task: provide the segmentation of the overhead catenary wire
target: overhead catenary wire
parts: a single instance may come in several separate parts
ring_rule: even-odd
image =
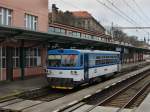
[[[124,12],[110,1],[111,0],[105,0],[109,3],[116,9],[123,15],[129,19],[133,22],[134,22],[136,26],[142,26],[130,17]],[[148,33],[146,30],[142,29],[144,32]]]
[[[116,14],[117,15],[118,15],[125,20],[135,26],[135,22],[134,24],[132,20],[132,23],[131,20],[126,19],[122,14],[118,13],[118,9],[117,11],[112,8],[103,2],[99,1],[101,0],[96,0],[98,3],[104,6],[112,12]],[[146,36],[149,32],[144,29],[141,30],[146,33]],[[138,26],[142,27],[141,26],[141,25],[138,24]],[[136,24],[136,26],[137,26],[137,25]]]
[[[71,6],[76,9],[81,9],[79,7],[69,2],[63,0],[59,0],[61,1],[65,4],[68,4],[68,6]]]
[[[135,13],[143,21],[143,23],[145,23],[146,25],[150,23],[145,22],[150,20],[148,20],[150,18],[144,12],[135,0],[132,0],[135,3],[136,7],[139,9],[143,16],[142,16],[136,11],[137,10],[132,7],[126,0],[123,0],[123,1],[126,4],[127,7],[129,7],[132,10],[133,13]],[[145,29],[146,28],[147,29],[147,27],[142,27],[140,29]],[[148,33],[149,36],[149,31],[144,30],[145,32]],[[147,18],[144,18],[144,17],[147,17]],[[150,37],[148,36],[148,38]],[[130,28],[129,29],[130,29]],[[139,28],[138,28],[139,29]]]
[[[104,3],[101,2],[102,1],[97,0],[95,1],[100,2],[104,5],[110,10],[112,11],[127,21],[131,24],[135,25],[136,24],[132,22],[134,21],[132,21],[127,18],[126,18],[122,15],[108,6]],[[77,9],[79,9],[79,7],[77,7],[77,6],[72,4],[69,2],[67,2],[63,0],[61,0],[62,2],[72,6]]]
[[[130,17],[128,15],[115,5],[113,4],[114,3],[109,0],[106,0],[107,2],[111,4],[114,8],[127,18],[133,22],[136,26],[142,26]],[[144,29],[141,29],[145,32],[147,33],[149,32]]]
[[[131,24],[133,25],[138,24],[136,22],[129,17],[128,19],[127,14],[125,18],[125,16],[122,16],[125,14],[121,14],[116,11],[108,6],[104,3],[102,3],[101,1],[97,0],[96,1],[100,3],[101,2],[101,3],[102,4],[106,6],[104,7],[106,7],[110,10],[114,12],[114,13],[118,15],[127,21]],[[79,7],[77,7],[77,6],[72,4],[69,2],[67,2],[63,0],[60,1],[64,3],[64,4],[68,4],[70,6],[71,5],[73,7],[77,9],[79,9]],[[114,2],[115,2],[115,1],[114,0]]]
[[[115,5],[114,4],[114,3],[109,0],[105,0],[109,3],[119,12],[131,21],[136,25],[138,25],[138,23],[130,17],[128,15]]]
[[[138,3],[134,0],[132,0],[135,4],[136,6],[144,17],[149,21],[150,20],[149,16],[146,15],[143,10]]]
[[[139,10],[143,16],[143,18],[144,16],[146,20],[147,18],[148,22],[150,20],[149,16],[146,15],[143,10],[138,3],[134,0],[132,0],[135,4],[136,6]],[[148,41],[149,39],[149,32],[147,32],[148,34]]]
[[[130,19],[129,18],[127,19],[127,17],[124,17],[125,16],[124,13],[121,13],[121,12],[124,12],[120,10],[119,12],[118,11],[119,8],[118,8],[115,6],[116,7],[115,9],[117,9],[117,11],[112,8],[99,0],[96,0],[98,3],[106,7],[108,9],[115,14],[119,16],[131,24],[135,26],[137,26],[136,24],[137,24],[135,21]],[[147,31],[144,30],[143,31],[145,31],[147,33]],[[109,1],[111,4],[112,2]],[[138,26],[141,26],[138,24]],[[120,13],[119,13],[120,12]],[[120,13],[121,13],[121,14]]]
[[[136,25],[134,23],[126,18],[121,14],[119,13],[115,10],[104,3],[99,0],[96,0],[97,2],[105,7],[115,14],[119,16],[129,23],[133,25]]]
[[[129,9],[138,17],[142,20],[142,22],[147,24],[145,20],[136,10],[136,9],[133,8],[126,0],[122,0]]]

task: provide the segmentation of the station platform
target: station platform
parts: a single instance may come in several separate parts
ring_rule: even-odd
[[[44,87],[48,84],[45,77],[39,76],[40,77],[36,77],[24,80],[19,80],[11,82],[4,82],[0,83],[0,100],[3,99],[16,95],[23,93],[23,92],[32,90]]]
[[[40,88],[47,86],[48,84],[46,80],[45,76],[43,76],[39,77],[29,78],[25,80],[19,80],[11,82],[6,82],[2,83],[4,82],[1,83],[0,81],[0,100],[9,97],[20,94],[24,92]],[[122,66],[122,69],[132,68],[133,67],[139,65],[145,64],[147,62],[139,62],[141,63],[136,63],[128,65],[126,65],[126,64]]]
[[[141,62],[139,62],[131,64],[122,64],[122,70],[124,70],[134,67],[148,63],[150,62],[144,61]]]
[[[150,112],[150,92],[149,94],[141,104],[136,110],[135,112]]]
[[[82,101],[82,100],[87,98],[105,89],[110,87],[111,86],[115,85],[117,82],[121,82],[121,81],[133,76],[137,74],[145,71],[150,69],[150,65],[148,66],[147,66],[139,70],[134,71],[122,76],[115,78],[111,80],[106,81],[102,83],[97,84],[81,90],[70,94],[65,96],[49,102],[45,102],[41,104],[37,105],[33,107],[24,109],[22,112],[38,112],[36,111],[41,112],[57,112],[64,108],[65,108],[78,102]]]
[[[116,111],[120,108],[111,107],[97,106],[97,107],[90,111],[91,112],[118,112]],[[93,106],[91,105],[85,105],[81,107],[74,111],[72,112],[83,112],[87,110],[89,108]],[[120,112],[133,112],[133,109],[125,109]]]

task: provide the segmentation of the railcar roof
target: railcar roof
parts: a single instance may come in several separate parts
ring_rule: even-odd
[[[87,50],[73,49],[63,49],[61,50],[72,52],[74,51],[82,53],[100,53],[113,54],[120,54],[120,52],[113,51],[109,51],[97,50]],[[61,49],[54,49],[56,50],[51,50],[49,51],[54,51],[57,50],[56,51]]]
[[[113,51],[109,51],[97,50],[78,50],[79,52],[86,53],[106,53],[110,54],[108,53],[113,54],[121,54],[118,52]]]

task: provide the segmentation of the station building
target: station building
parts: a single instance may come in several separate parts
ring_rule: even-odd
[[[2,35],[0,31],[0,36],[2,36],[6,38],[4,40],[0,37],[0,81],[5,80],[12,80],[17,78],[21,78],[21,67],[23,66],[25,67],[24,71],[24,75],[26,76],[30,76],[39,75],[43,74],[42,66],[45,64],[45,60],[47,49],[43,45],[39,44],[38,40],[35,41],[31,40],[17,40],[14,38],[8,39],[13,35]],[[48,30],[48,0],[0,0],[0,25],[8,27],[25,29],[33,31],[42,32],[47,32]],[[25,55],[24,60],[21,60],[21,53],[23,52],[22,47],[24,47],[24,53]],[[9,76],[10,72],[12,72],[14,76]],[[25,61],[24,65],[21,65],[22,61]],[[9,67],[14,69],[12,70],[14,71],[10,71]]]

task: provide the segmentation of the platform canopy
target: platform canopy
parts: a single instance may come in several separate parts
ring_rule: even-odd
[[[90,39],[80,38],[70,36],[66,35],[64,35],[57,33],[53,33],[33,31],[20,28],[4,26],[0,26],[0,44],[3,41],[11,39],[22,40],[31,40],[44,42],[55,43],[62,44],[60,43],[71,45],[69,46],[74,45],[81,45],[85,46],[87,45],[95,47],[101,46],[118,47],[127,48],[131,48],[144,51],[148,52],[149,51],[150,53],[150,50],[148,49],[143,48],[139,48],[132,46],[123,45],[110,42],[99,41]]]

